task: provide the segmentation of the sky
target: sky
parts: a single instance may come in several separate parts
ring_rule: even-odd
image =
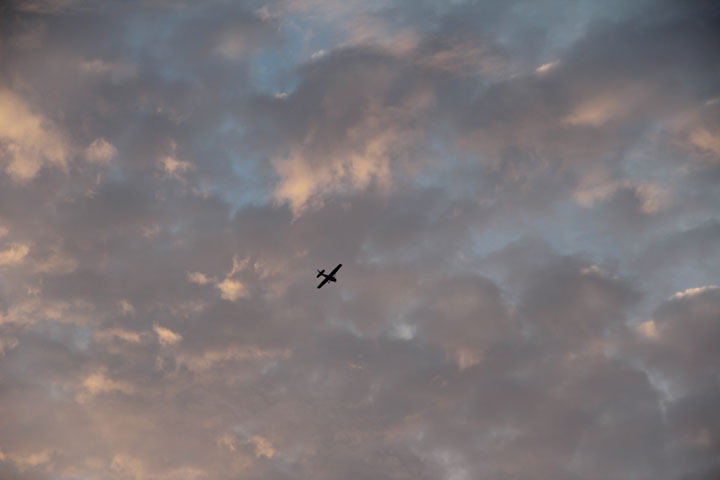
[[[720,9],[718,2],[690,0],[236,0],[9,0],[0,5],[0,478],[11,480],[646,480],[713,480],[720,477]],[[318,290],[314,272],[340,264],[338,280]]]

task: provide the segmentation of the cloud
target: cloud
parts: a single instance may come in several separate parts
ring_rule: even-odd
[[[638,293],[628,284],[621,279],[614,278],[598,270],[589,270],[584,266],[578,264],[576,259],[559,259],[530,274],[520,301],[520,312],[530,328],[546,341],[552,343],[559,342],[558,346],[580,345],[591,346],[592,342],[602,338],[605,329],[624,324],[627,309],[636,302]]]
[[[720,155],[720,142],[717,135],[714,135],[706,129],[700,128],[690,134],[690,142],[696,146],[713,153]]]
[[[190,169],[192,165],[189,162],[177,160],[169,156],[167,156],[162,159],[162,164],[165,171],[169,176],[179,176],[179,174],[186,171]]]
[[[681,292],[677,292],[672,295],[671,299],[679,299],[691,297],[705,293],[705,292],[720,289],[720,287],[713,285],[709,285],[707,286],[689,288]]]
[[[201,285],[205,285],[211,281],[203,274],[199,272],[188,272],[187,275],[188,281]]]
[[[649,374],[661,395],[665,413],[666,427],[677,441],[674,451],[675,460],[687,472],[702,476],[716,470],[712,453],[718,444],[717,429],[719,419],[711,405],[718,395],[717,389],[712,386],[714,373],[712,365],[717,363],[716,352],[710,339],[716,337],[719,326],[717,320],[720,309],[720,289],[710,288],[695,288],[686,290],[660,304],[653,314],[643,325],[653,325],[651,338],[627,345],[627,354],[640,361]]]
[[[138,70],[137,65],[125,62],[108,62],[100,59],[80,61],[79,67],[82,72],[92,76],[107,76],[115,83],[123,83],[135,79],[138,75]]]
[[[264,437],[258,436],[253,436],[251,439],[255,446],[255,453],[257,457],[261,457],[272,458],[276,453],[270,441]]]
[[[169,329],[162,327],[156,324],[152,327],[158,337],[159,342],[163,345],[172,345],[182,340],[182,336],[174,332]]]
[[[642,213],[650,215],[657,213],[669,207],[672,201],[672,194],[667,188],[652,182],[635,182],[628,180],[615,180],[604,183],[594,184],[585,180],[581,184],[574,193],[575,200],[582,206],[588,208],[601,201],[606,200],[616,195],[619,191],[628,190],[632,192],[639,200],[639,208]]]
[[[123,314],[128,315],[132,315],[135,313],[135,309],[133,305],[126,300],[124,299],[120,301],[120,307]]]
[[[103,138],[97,138],[88,146],[85,152],[86,157],[89,162],[99,164],[107,164],[117,153],[117,149],[109,142]]]
[[[0,357],[5,355],[6,350],[11,350],[15,348],[18,344],[18,339],[14,337],[8,337],[6,338],[0,337]]]
[[[487,348],[504,332],[505,324],[508,320],[508,313],[496,285],[484,278],[472,276],[460,276],[453,278],[439,278],[432,284],[426,286],[427,292],[422,297],[425,301],[408,317],[420,325],[420,337],[439,345],[451,359],[457,362],[459,368],[463,369],[480,364]]]
[[[106,369],[101,369],[84,378],[80,386],[81,390],[76,396],[76,400],[81,403],[85,403],[97,395],[106,394],[110,394],[118,392],[129,395],[135,393],[135,387],[129,383],[121,380],[114,380],[106,375]]]
[[[598,127],[618,117],[618,116],[627,114],[632,108],[632,104],[636,99],[640,92],[634,89],[630,89],[625,92],[614,92],[602,93],[594,98],[583,100],[562,120],[568,124],[578,126],[583,126]]]
[[[553,62],[545,63],[536,69],[536,72],[542,74],[546,73],[555,68],[559,65],[559,61],[555,61]]]
[[[35,268],[35,272],[46,273],[70,273],[74,271],[78,268],[78,263],[76,259],[69,256],[65,253],[55,250],[43,260],[36,263]]]
[[[656,325],[654,321],[649,320],[640,324],[636,327],[636,331],[641,335],[649,339],[653,339],[657,338],[659,334]]]
[[[83,4],[85,0],[13,0],[13,7],[19,10],[33,13],[50,14],[65,12],[79,7]]]
[[[41,451],[22,453],[8,453],[3,460],[8,460],[15,464],[21,472],[23,472],[29,469],[34,469],[50,463],[52,459],[52,451],[46,450]]]
[[[240,281],[227,278],[216,285],[220,289],[222,298],[230,301],[234,301],[240,298],[247,296],[247,290],[245,286]]]
[[[291,352],[284,350],[263,350],[256,347],[250,347],[244,348],[234,346],[221,350],[214,350],[203,352],[202,354],[189,356],[184,355],[179,357],[179,362],[186,365],[190,370],[200,372],[216,367],[220,363],[234,363],[246,361],[255,361],[281,359],[290,357]]]
[[[45,164],[50,164],[63,168],[67,166],[70,149],[66,141],[53,123],[40,114],[33,112],[29,105],[18,95],[3,87],[0,91],[0,139],[3,145],[2,155],[5,161],[5,171],[16,181],[26,181],[34,177]]]
[[[0,318],[2,322],[28,326],[32,325],[52,323],[66,324],[85,325],[93,323],[102,317],[102,313],[98,313],[92,304],[79,299],[71,301],[54,299],[43,296],[40,289],[31,287],[23,291],[23,295],[16,300],[7,310],[7,314]]]
[[[114,471],[131,475],[135,478],[146,478],[147,474],[142,461],[125,454],[116,454],[113,458],[110,468]]]
[[[273,155],[272,165],[280,179],[273,192],[275,200],[281,203],[288,202],[296,216],[312,205],[319,205],[330,195],[366,191],[371,188],[390,189],[394,181],[394,169],[411,175],[422,160],[416,156],[411,162],[410,156],[417,151],[423,134],[419,125],[415,126],[413,120],[433,104],[433,93],[419,85],[412,87],[400,97],[395,105],[383,100],[403,79],[396,60],[381,53],[359,49],[340,52],[335,55],[324,57],[307,67],[301,84],[292,95],[268,105],[268,99],[258,100],[258,113],[278,119],[279,134],[286,138],[289,151]],[[280,117],[291,117],[306,105],[310,116],[300,130]]]
[[[25,244],[17,243],[12,243],[5,249],[0,251],[0,265],[15,265],[21,263],[28,254],[30,250],[29,246]]]
[[[643,344],[640,353],[647,363],[647,367],[659,374],[667,381],[669,399],[676,399],[688,395],[693,395],[705,388],[706,383],[712,375],[710,366],[714,361],[715,353],[710,347],[710,339],[720,327],[716,320],[720,307],[720,289],[712,286],[689,289],[674,295],[659,306],[654,313],[652,321],[655,342]],[[699,354],[692,354],[691,349]]]
[[[497,75],[505,66],[503,56],[493,52],[492,47],[480,44],[474,39],[467,41],[450,38],[447,44],[432,45],[428,52],[423,52],[416,61],[420,65],[427,68],[445,71],[453,75],[466,76],[489,75]]]
[[[216,47],[216,52],[220,55],[225,57],[230,60],[237,60],[241,59],[250,53],[247,42],[243,37],[240,32],[225,32],[220,38]]]
[[[319,50],[317,51],[312,53],[311,58],[312,59],[318,59],[322,57],[327,54],[327,52],[323,50]]]
[[[232,261],[233,259],[233,265],[231,270],[227,277],[230,277],[243,270],[248,266],[250,258],[246,258],[240,261],[237,255],[234,255]]]
[[[221,447],[225,448],[232,452],[236,451],[236,441],[234,436],[228,433],[226,433],[217,439],[217,445]]]
[[[119,328],[111,328],[109,329],[96,331],[94,336],[96,340],[102,343],[108,343],[117,339],[130,343],[140,343],[142,340],[142,335],[137,332],[129,331]]]
[[[113,457],[109,467],[113,471],[123,476],[130,476],[133,478],[141,480],[158,478],[165,479],[176,478],[182,480],[194,480],[203,478],[207,476],[207,472],[201,469],[188,466],[179,468],[173,468],[166,472],[161,473],[150,467],[140,458],[124,453],[119,453]]]
[[[711,136],[718,130],[716,20],[710,2],[607,1],[600,10],[588,0],[569,9],[563,0],[533,2],[279,1],[261,7],[229,2],[202,5],[179,0],[154,0],[148,4],[15,2],[0,19],[0,70],[5,71],[0,128],[0,400],[2,415],[0,478],[285,479],[290,477],[366,479],[533,478],[716,478],[720,426],[717,357],[720,238],[717,155]],[[329,268],[343,262],[338,281],[317,291],[316,269]]]

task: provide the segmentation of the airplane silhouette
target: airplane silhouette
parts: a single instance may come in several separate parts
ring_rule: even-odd
[[[325,285],[328,281],[335,282],[337,281],[334,276],[337,271],[342,267],[342,264],[338,264],[329,274],[324,274],[325,270],[317,270],[318,272],[316,278],[319,278],[321,276],[325,277],[323,281],[318,285],[318,289]]]

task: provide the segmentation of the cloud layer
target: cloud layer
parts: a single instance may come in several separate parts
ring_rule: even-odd
[[[0,11],[0,477],[22,480],[305,479],[714,479],[720,475],[720,355],[720,75],[720,12],[712,2],[659,0],[631,2],[497,1],[371,1],[289,0],[201,3],[170,0],[135,2],[15,0]],[[317,291],[313,272],[343,262],[337,282]]]

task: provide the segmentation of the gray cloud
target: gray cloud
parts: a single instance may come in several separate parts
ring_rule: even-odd
[[[613,2],[599,9],[591,2],[346,2],[292,1],[196,4],[170,1],[135,3],[22,1],[0,8],[0,48],[0,476],[21,479],[448,479],[710,479],[718,475],[718,325],[717,176],[718,167],[717,10],[711,2]],[[343,262],[338,282],[317,291],[313,271]]]

